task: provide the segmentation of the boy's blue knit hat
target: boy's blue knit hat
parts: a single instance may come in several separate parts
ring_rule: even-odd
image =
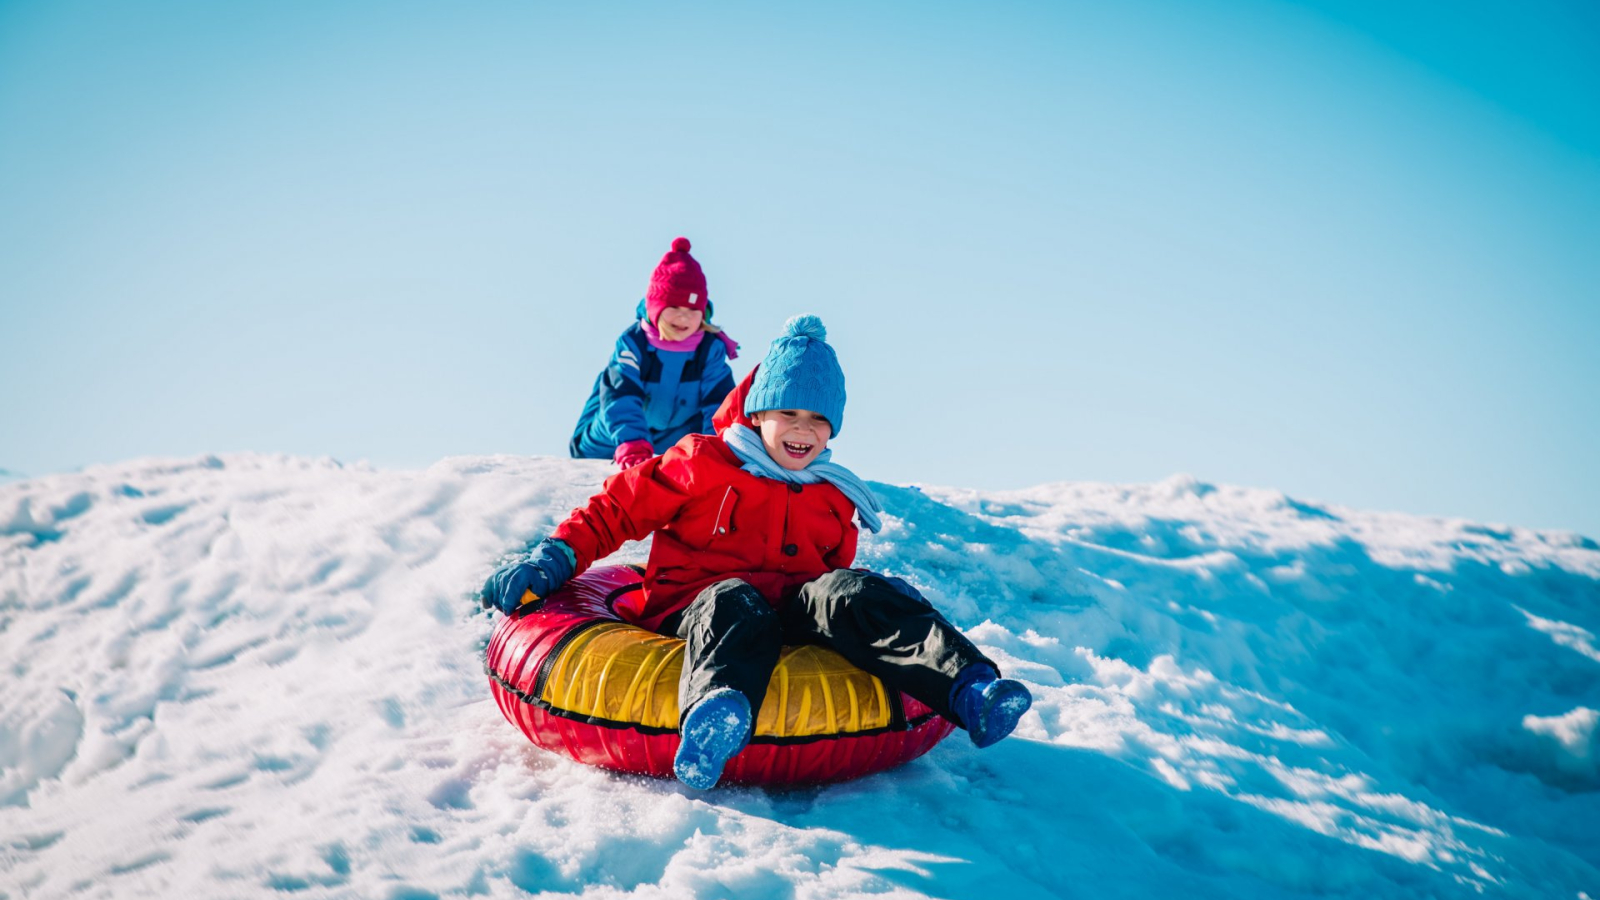
[[[831,423],[833,437],[840,433],[846,396],[844,376],[833,349],[826,341],[826,328],[816,315],[799,315],[789,319],[759,366],[744,405],[745,416],[773,409],[809,410],[823,416]]]

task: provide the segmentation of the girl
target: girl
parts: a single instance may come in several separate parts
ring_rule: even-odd
[[[508,613],[552,591],[628,540],[655,534],[641,591],[617,602],[622,618],[687,642],[679,690],[680,742],[673,766],[679,780],[699,790],[716,785],[724,766],[747,742],[783,644],[821,644],[965,728],[976,745],[986,747],[1008,735],[1032,701],[1021,682],[1000,678],[996,666],[907,583],[851,568],[857,544],[856,515],[872,531],[878,531],[880,506],[864,481],[831,460],[827,445],[841,427],[845,401],[844,378],[820,320],[803,315],[790,320],[762,363],[727,399],[715,417],[716,435],[689,434],[662,456],[615,475],[523,559],[495,571],[483,588],[483,601]]]
[[[623,469],[653,457],[657,449],[671,446],[688,434],[710,432],[713,413],[735,384],[727,361],[737,357],[737,345],[710,322],[711,309],[701,268],[690,254],[690,240],[679,236],[655,269],[646,296],[636,312],[636,321],[618,339],[608,365],[597,378],[568,446],[573,458],[610,458]]]

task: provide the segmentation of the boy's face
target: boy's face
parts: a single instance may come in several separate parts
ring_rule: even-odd
[[[664,308],[658,317],[656,326],[662,337],[669,341],[678,341],[686,339],[700,328],[704,318],[704,311],[675,306]]]
[[[768,455],[785,469],[798,470],[805,468],[824,451],[832,432],[832,426],[824,416],[808,410],[768,410],[751,415],[751,421],[756,424]]]

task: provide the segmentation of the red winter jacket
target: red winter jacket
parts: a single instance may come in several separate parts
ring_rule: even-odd
[[[836,486],[827,483],[796,485],[743,472],[741,461],[719,436],[689,435],[659,457],[608,478],[602,490],[560,524],[552,535],[574,548],[577,574],[628,541],[655,534],[641,593],[624,595],[616,607],[624,618],[654,630],[666,616],[688,605],[705,587],[727,578],[741,578],[777,607],[789,591],[832,570],[852,565],[859,535],[853,520],[855,507]],[[714,420],[719,432],[732,420],[749,424],[741,411],[754,371],[726,399]]]

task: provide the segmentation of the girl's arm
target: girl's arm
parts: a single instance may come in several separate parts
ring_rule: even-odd
[[[618,339],[601,381],[598,417],[616,445],[650,438],[644,410],[645,393],[640,374],[641,354],[649,351],[631,341],[624,335]]]
[[[722,341],[714,335],[708,334],[702,340],[713,340],[717,343],[710,352],[700,381],[701,401],[700,408],[701,416],[700,433],[714,433],[714,417],[719,407],[735,385]]]

